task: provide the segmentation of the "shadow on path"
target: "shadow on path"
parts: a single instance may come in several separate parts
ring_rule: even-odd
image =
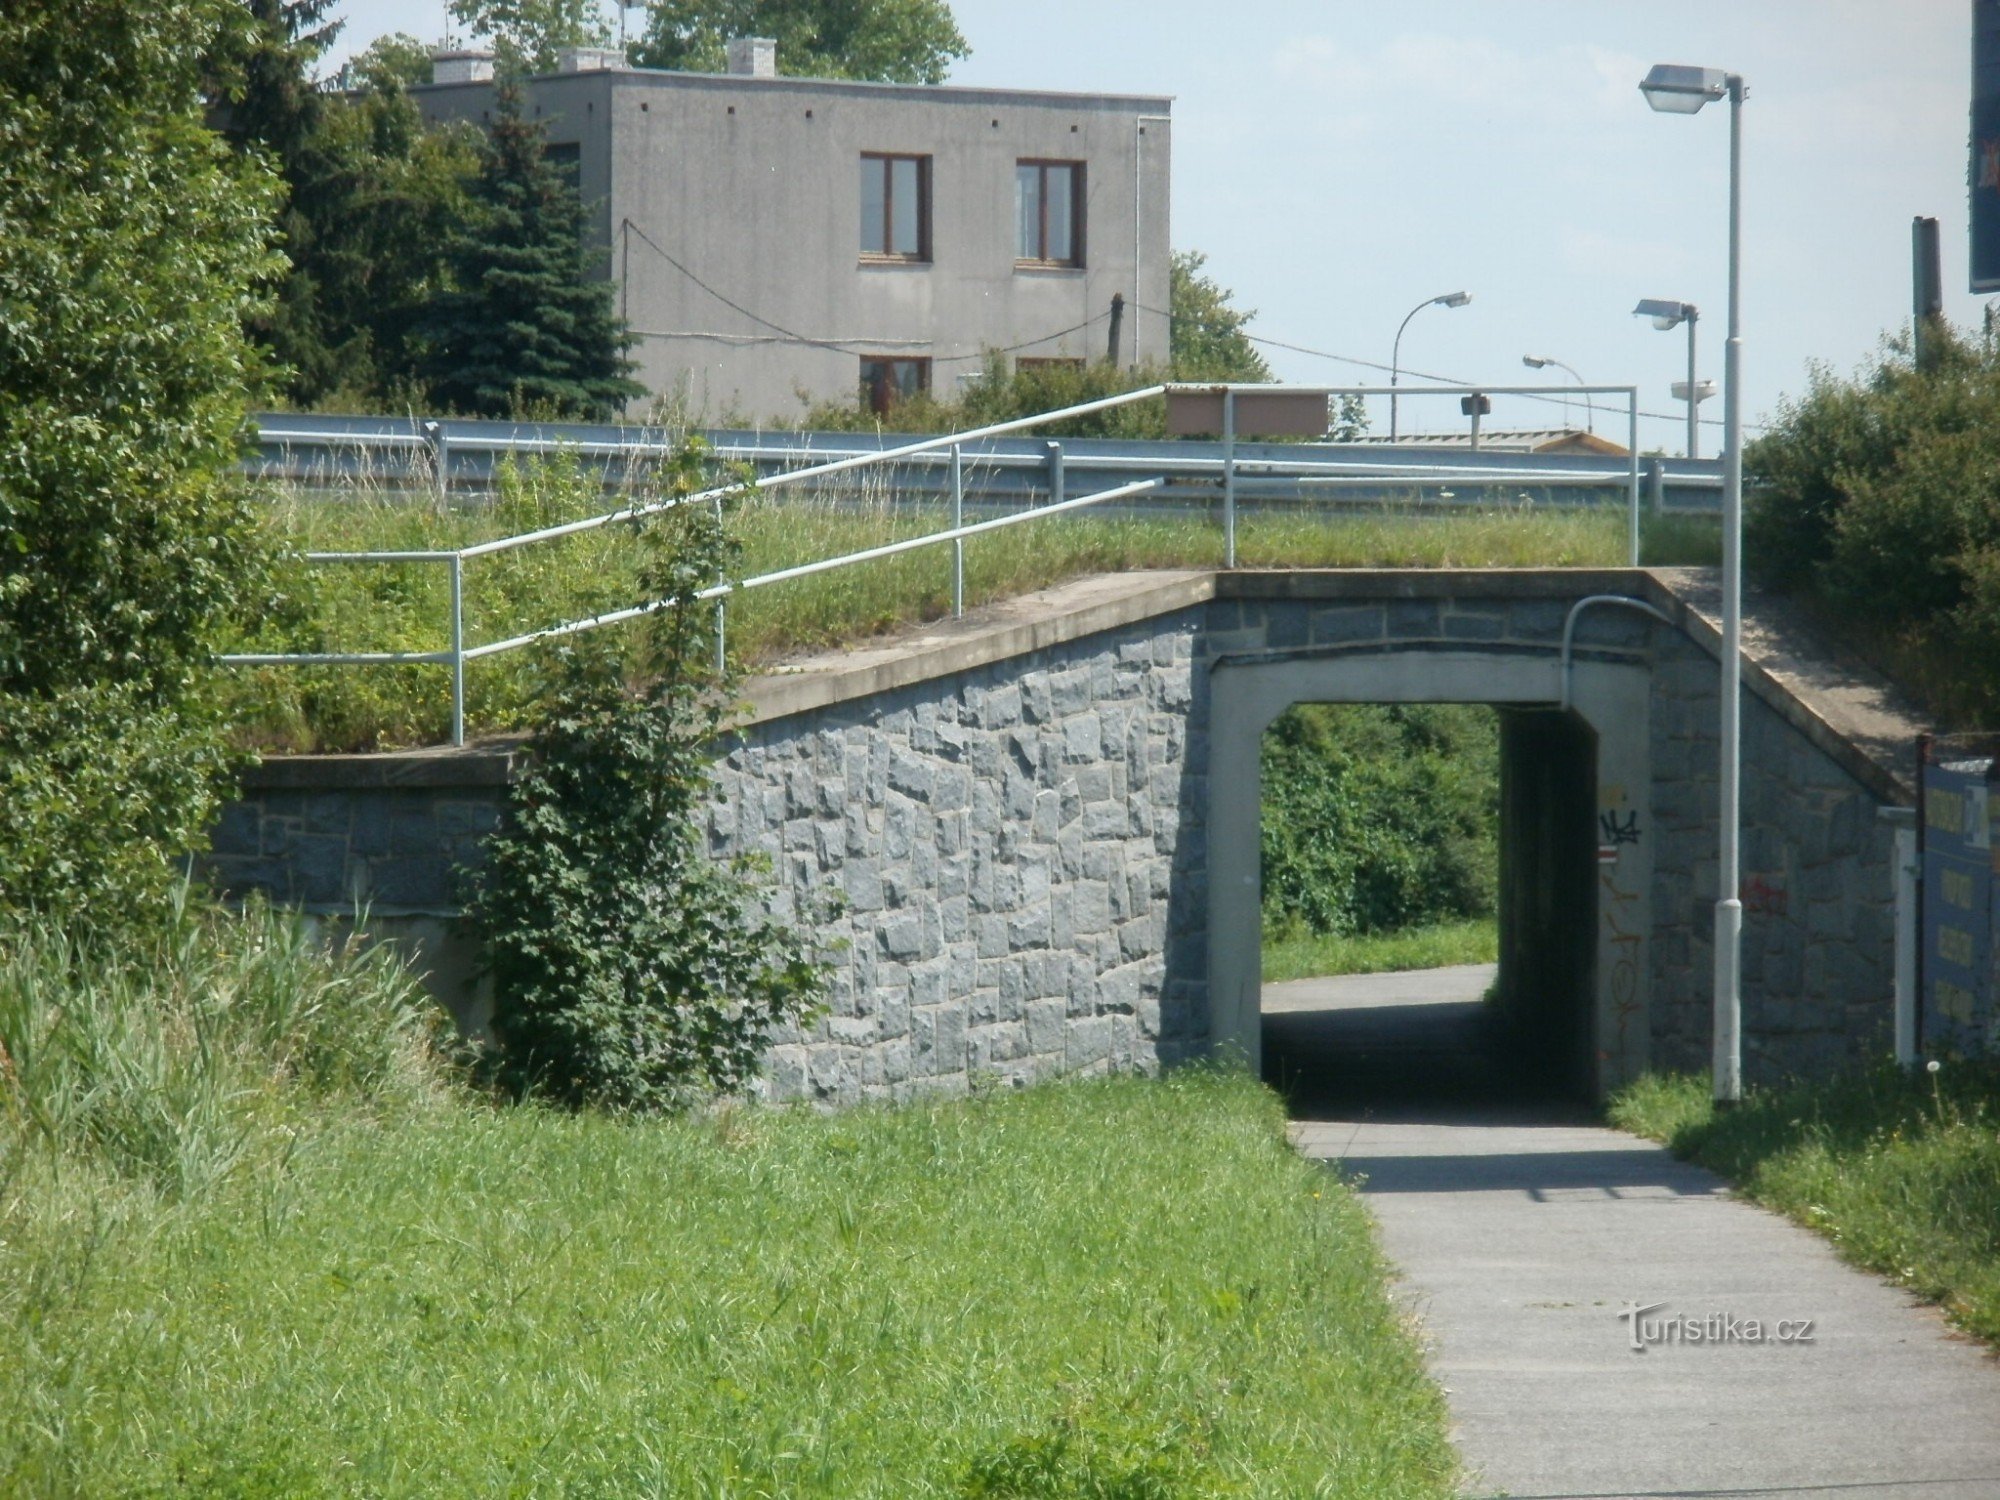
[[[1490,1006],[1481,999],[1495,972],[1490,964],[1433,970],[1288,982],[1264,985],[1262,1024],[1265,1080],[1285,1094],[1293,1117],[1484,1122],[1586,1121],[1594,1116],[1585,1103],[1565,1096],[1540,1059],[1509,1036]]]

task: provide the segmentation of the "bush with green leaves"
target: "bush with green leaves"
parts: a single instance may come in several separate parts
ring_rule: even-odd
[[[698,596],[729,571],[736,549],[725,524],[728,506],[701,502],[671,507],[645,525],[645,596],[658,601],[634,686],[620,653],[574,645],[554,652],[524,772],[512,790],[510,822],[490,843],[473,900],[494,982],[498,1077],[514,1091],[573,1105],[644,1111],[677,1108],[715,1091],[736,1092],[751,1083],[772,1033],[814,1011],[827,983],[814,936],[766,910],[755,861],[710,859],[703,813],[714,797],[709,761],[729,719],[734,674],[714,661],[713,604]],[[703,483],[702,453],[691,445],[667,473],[667,492],[685,498]]]
[[[1300,705],[1280,717],[1266,733],[1262,753],[1262,887],[1265,925],[1277,933],[1370,934],[1439,921],[1491,916],[1495,904],[1498,729],[1491,710],[1457,705]]]
[[[35,906],[120,923],[138,909],[157,909],[173,877],[171,863],[205,822],[218,791],[220,728],[208,713],[208,659],[223,620],[243,606],[258,569],[258,533],[230,474],[260,364],[242,329],[278,264],[270,249],[271,183],[260,165],[233,157],[204,121],[199,94],[204,48],[244,16],[222,0],[135,5],[109,0],[23,0],[0,9],[0,445],[0,751],[7,777],[0,823],[0,907]]]
[[[1892,345],[1873,368],[1850,380],[1816,369],[1806,397],[1783,403],[1773,429],[1746,448],[1746,562],[1766,582],[1817,601],[1946,719],[1966,723],[2000,718],[2000,343],[1968,341],[1938,324],[1923,368]]]

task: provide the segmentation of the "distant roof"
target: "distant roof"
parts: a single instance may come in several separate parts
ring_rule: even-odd
[[[1543,453],[1574,453],[1624,457],[1630,453],[1626,447],[1588,431],[1570,428],[1534,429],[1502,429],[1482,428],[1479,434],[1479,448],[1508,452]],[[1395,446],[1431,447],[1469,449],[1471,445],[1470,428],[1440,433],[1398,434]],[[1390,441],[1386,435],[1372,433],[1353,440],[1358,444],[1388,446]]]
[[[1020,89],[949,84],[906,84],[864,80],[828,79],[783,73],[769,77],[726,72],[698,72],[637,67],[630,64],[599,62],[573,70],[529,75],[525,83],[612,76],[622,83],[641,83],[659,87],[726,88],[748,86],[769,90],[834,91],[863,95],[913,96],[961,104],[1042,102],[1075,107],[1087,104],[1109,105],[1169,113],[1174,95],[1082,92],[1032,88]],[[420,91],[473,87],[494,88],[493,79],[454,79],[413,86]],[[460,53],[467,61],[490,54]]]

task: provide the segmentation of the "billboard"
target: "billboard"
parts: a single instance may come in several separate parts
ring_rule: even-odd
[[[1924,817],[1921,1048],[1932,1055],[1976,1055],[1987,1051],[1994,1038],[1994,935],[1995,903],[1993,816],[2000,808],[1988,778],[1995,762],[1981,759],[1923,765]]]
[[[2000,291],[2000,0],[1973,0],[1969,186],[1970,290],[1975,293]]]

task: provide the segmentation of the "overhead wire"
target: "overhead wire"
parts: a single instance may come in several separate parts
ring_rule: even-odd
[[[736,335],[708,332],[674,332],[636,331],[641,338],[687,338],[740,343],[781,342],[851,354],[862,350],[929,345],[929,340],[889,340],[870,338],[821,338],[797,332],[767,318],[720,292],[649,236],[628,217],[621,220],[621,231],[635,236],[689,281],[736,313],[771,331],[774,336]],[[1080,323],[1000,348],[982,348],[974,352],[929,356],[933,363],[963,362],[1012,353],[1082,331],[1110,317],[1108,312],[1088,316]]]
[[[1431,373],[1404,366],[1394,366],[1257,335],[1243,330],[1243,337],[1253,343],[1372,370],[1426,380],[1445,385],[1471,386],[1478,383],[1451,376]],[[1685,413],[1666,413],[1639,408],[1637,416],[1685,424]],[[1527,399],[1553,404],[1564,401],[1561,394],[1516,393]],[[1698,417],[1696,421],[1703,426],[1720,427],[1724,425],[1722,419]],[[1172,316],[1148,305],[1133,304],[1157,316]],[[1764,424],[1744,422],[1745,429],[1761,430]]]

